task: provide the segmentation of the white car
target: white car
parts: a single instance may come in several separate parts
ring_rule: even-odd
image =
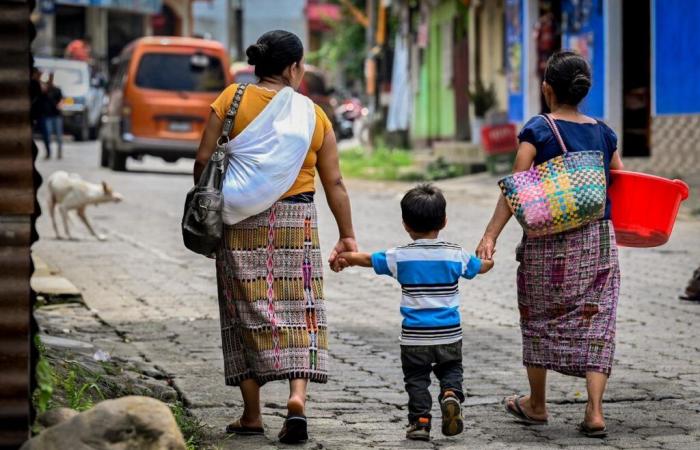
[[[60,107],[64,120],[64,129],[68,133],[73,135],[77,141],[82,141],[96,138],[100,124],[102,104],[105,93],[105,79],[101,77],[92,77],[87,62],[56,58],[37,57],[34,64],[42,73],[42,81],[47,81],[49,74],[54,73],[54,84],[61,89],[63,97]]]

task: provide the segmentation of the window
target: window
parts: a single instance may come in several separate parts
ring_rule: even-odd
[[[226,83],[221,62],[218,58],[199,53],[185,54],[147,53],[141,58],[135,81],[136,85],[143,88],[150,89],[173,91],[202,92],[217,92],[223,90]]]

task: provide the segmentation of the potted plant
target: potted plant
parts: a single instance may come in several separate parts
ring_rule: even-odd
[[[492,83],[487,89],[480,80],[475,83],[475,90],[470,93],[471,101],[474,107],[474,116],[471,121],[471,136],[473,144],[480,144],[481,138],[481,129],[484,123],[486,114],[496,105],[496,94]]]

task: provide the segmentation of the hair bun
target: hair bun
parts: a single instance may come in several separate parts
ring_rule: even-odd
[[[267,45],[263,43],[257,43],[247,47],[246,54],[248,58],[248,64],[255,66],[263,59],[268,49]]]
[[[577,73],[574,77],[569,86],[568,90],[571,97],[581,99],[587,95],[592,83],[589,76],[583,73]]]

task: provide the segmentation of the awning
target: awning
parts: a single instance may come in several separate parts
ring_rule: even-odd
[[[311,3],[307,5],[307,17],[309,29],[312,31],[330,31],[331,27],[330,24],[339,22],[341,18],[341,9],[339,5],[323,3],[322,4],[316,3]]]

